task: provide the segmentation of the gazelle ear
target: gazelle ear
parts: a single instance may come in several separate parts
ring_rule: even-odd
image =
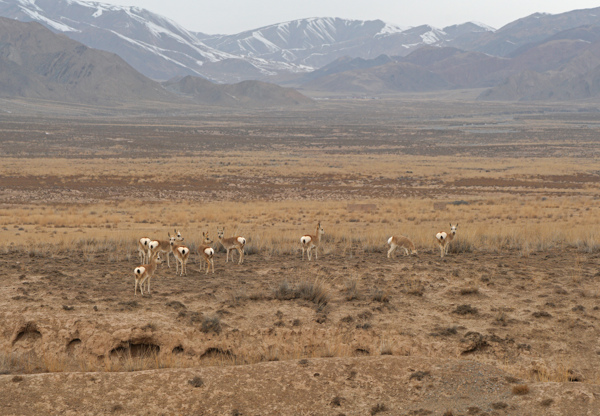
[[[450,227],[452,227],[452,225],[453,224],[449,223]]]
[[[170,233],[168,231],[168,235],[170,238]]]

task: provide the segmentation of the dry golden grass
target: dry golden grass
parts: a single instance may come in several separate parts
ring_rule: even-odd
[[[300,236],[313,230],[318,220],[322,222],[325,232],[321,250],[325,252],[339,251],[346,255],[358,255],[366,251],[377,252],[385,250],[387,238],[393,233],[404,234],[412,239],[418,250],[436,249],[434,235],[439,231],[448,231],[450,221],[459,223],[457,237],[449,248],[455,252],[479,250],[520,250],[525,257],[531,252],[555,248],[574,247],[583,252],[593,252],[600,248],[600,209],[591,197],[504,197],[499,198],[473,199],[466,205],[448,205],[445,211],[433,210],[433,200],[413,198],[390,200],[362,200],[358,202],[377,205],[375,212],[349,212],[347,201],[305,201],[300,205],[294,201],[238,203],[234,202],[208,203],[150,203],[142,205],[130,202],[76,206],[7,206],[0,208],[0,250],[8,250],[13,246],[23,247],[35,255],[45,255],[75,248],[87,253],[108,252],[118,256],[134,255],[136,240],[141,237],[164,238],[176,227],[182,230],[188,244],[199,241],[202,232],[208,230],[214,238],[217,226],[225,226],[227,235],[239,234],[248,238],[247,251],[264,254],[284,254],[298,251]]]

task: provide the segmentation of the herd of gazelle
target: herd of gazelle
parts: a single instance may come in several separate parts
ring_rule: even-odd
[[[173,252],[176,262],[176,275],[187,275],[186,265],[191,251],[187,246],[176,243],[184,241],[180,231],[176,230],[173,236],[168,233],[169,240],[153,240],[147,237],[143,237],[138,240],[138,249],[140,257],[141,265],[134,269],[135,281],[134,295],[136,295],[138,285],[143,296],[143,287],[146,282],[147,292],[150,293],[150,280],[161,261],[160,253],[165,253],[169,269],[169,254]],[[243,263],[246,238],[239,236],[224,238],[224,228],[217,228],[217,239],[227,252],[226,261],[229,262],[229,254],[231,250],[237,250],[239,254],[238,265]],[[303,261],[306,250],[308,261],[312,260],[312,248],[315,253],[315,259],[318,259],[318,250],[324,230],[319,220],[314,235],[309,234],[301,236],[302,256]],[[197,249],[197,253],[202,259],[200,271],[206,266],[206,275],[212,266],[212,273],[214,273],[214,257],[215,251],[211,245],[213,242],[210,238],[208,232],[203,232],[203,239]],[[415,245],[407,236],[392,236],[387,241],[390,248],[387,253],[387,258],[392,258],[397,247],[403,249],[405,257],[411,254],[418,255]],[[448,253],[449,245],[455,237],[458,224],[450,224],[450,234],[443,231],[436,233],[436,239],[439,246],[442,258]],[[181,264],[181,271],[178,270]],[[233,252],[231,256],[233,262]]]

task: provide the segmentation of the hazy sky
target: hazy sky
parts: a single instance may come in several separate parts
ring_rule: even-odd
[[[308,17],[337,17],[362,20],[379,19],[405,27],[429,24],[439,28],[455,24],[473,21],[484,23],[495,28],[499,28],[512,21],[536,12],[555,14],[576,9],[600,7],[599,0],[417,0],[222,0],[99,0],[104,3],[141,7],[170,18],[189,30],[212,34],[231,34],[272,24]]]

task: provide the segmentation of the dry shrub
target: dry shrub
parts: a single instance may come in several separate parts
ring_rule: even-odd
[[[221,327],[220,318],[217,316],[214,316],[210,317],[204,317],[201,324],[200,330],[205,333],[213,332],[217,334],[221,332],[222,328]]]
[[[189,380],[188,379],[188,384],[195,388],[201,387],[205,384],[204,383],[203,379],[199,376],[195,376],[195,377]]]
[[[460,315],[474,315],[478,314],[478,310],[470,305],[466,304],[462,305],[460,305],[456,307],[456,309],[451,313],[454,313]]]
[[[281,300],[289,300],[294,299],[298,296],[295,290],[290,284],[287,280],[283,280],[278,286],[274,291],[273,289],[273,295],[276,299]]]
[[[390,294],[385,291],[375,288],[372,295],[372,300],[376,302],[387,303],[391,302],[390,301],[390,297],[389,295]]]
[[[314,282],[304,281],[299,282],[294,288],[285,280],[279,284],[279,285],[274,291],[274,298],[282,300],[289,300],[298,298],[313,302],[320,308],[325,307],[331,298],[329,290],[322,281],[316,279]]]
[[[358,279],[348,279],[345,283],[345,297],[347,301],[350,301],[359,299],[358,283]]]
[[[529,393],[530,391],[530,389],[528,385],[524,384],[520,384],[518,385],[514,385],[512,388],[512,393],[516,395],[525,395]]]
[[[402,292],[408,295],[419,296],[423,296],[425,291],[425,285],[422,280],[415,278],[411,278],[406,280],[403,285]]]
[[[476,286],[468,286],[463,288],[459,290],[460,295],[471,295],[478,294],[479,292],[479,288]]]
[[[378,413],[387,411],[388,410],[384,403],[379,403],[377,404],[371,408],[370,413],[372,415],[374,415]]]

